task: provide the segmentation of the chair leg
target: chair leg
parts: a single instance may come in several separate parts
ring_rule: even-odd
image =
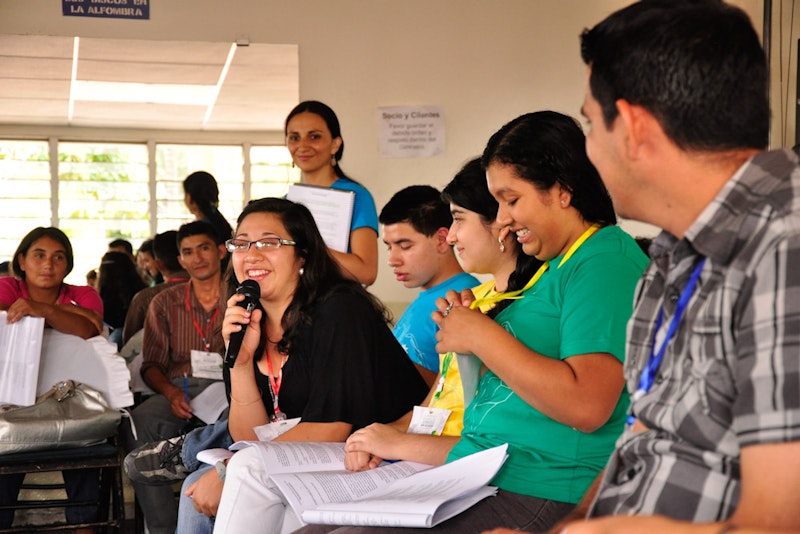
[[[103,468],[100,472],[100,486],[99,495],[100,503],[98,511],[98,519],[102,521],[107,521],[109,517],[109,506],[111,491],[111,481],[110,479],[113,475],[110,468]]]
[[[138,501],[138,499],[134,496],[134,504],[135,512],[134,510],[135,525],[134,529],[135,534],[144,534],[145,530],[144,517],[143,512]]]

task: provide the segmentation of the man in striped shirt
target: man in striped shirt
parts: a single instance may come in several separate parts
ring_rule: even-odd
[[[176,284],[160,292],[150,304],[144,326],[141,373],[144,380],[157,394],[150,397],[132,411],[131,417],[137,438],[127,425],[123,425],[122,436],[126,450],[130,451],[141,445],[179,436],[187,427],[191,428],[192,411],[189,401],[215,380],[192,377],[192,352],[197,356],[219,354],[225,351],[220,329],[224,312],[221,297],[221,261],[227,253],[223,246],[217,244],[215,230],[210,224],[202,221],[195,221],[181,226],[178,231],[179,261],[190,277],[189,282]],[[133,482],[134,488],[150,534],[174,533],[177,519],[177,506],[170,486],[149,485]]]

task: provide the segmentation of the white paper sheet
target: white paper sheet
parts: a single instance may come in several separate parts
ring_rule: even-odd
[[[130,390],[135,393],[139,392],[145,395],[151,395],[157,393],[149,387],[142,377],[140,372],[143,361],[143,356],[141,353],[134,356],[132,360],[127,365],[130,376]]]
[[[270,441],[281,435],[297,425],[301,421],[300,417],[277,421],[254,427],[254,431],[260,442],[261,441]]]
[[[19,406],[29,406],[34,404],[37,396],[37,382],[44,326],[44,318],[24,317],[19,321],[12,324],[7,324],[7,312],[3,310],[0,314],[0,404],[11,404]]]
[[[196,457],[198,461],[211,465],[215,465],[219,461],[227,459],[233,456],[234,452],[228,449],[222,448],[214,448],[203,450],[197,453]]]
[[[207,387],[199,394],[190,401],[190,405],[192,408],[193,414],[204,422],[210,424],[216,421],[228,405],[224,384],[222,381],[213,383]]]
[[[429,528],[465,510],[484,498],[496,493],[496,488],[487,485],[507,459],[507,444],[472,454],[449,463],[419,472],[384,485],[360,497],[353,499],[331,499],[326,503],[317,504],[301,513],[302,520],[308,523],[351,525],[396,526]],[[288,498],[287,490],[284,486],[286,475],[274,475],[273,479]],[[379,468],[368,472],[374,472],[385,468]]]
[[[305,205],[311,212],[323,239],[328,247],[343,252],[348,252],[350,229],[355,195],[353,191],[321,187],[304,184],[290,184],[286,199]]]

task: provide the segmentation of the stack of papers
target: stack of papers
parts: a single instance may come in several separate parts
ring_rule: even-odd
[[[243,441],[232,444],[233,450],[249,447],[257,447],[266,472],[299,518],[305,523],[318,524],[380,526],[430,528],[462,512],[481,500],[496,494],[497,488],[488,485],[508,457],[506,444],[479,452],[437,467],[406,461],[386,464],[375,469],[358,472],[349,472],[344,469],[344,443],[262,442]]]
[[[0,314],[0,405],[5,404],[20,406],[29,406],[34,404],[37,396],[36,388],[44,325],[44,318],[24,317],[15,323],[7,324],[7,312],[3,310]]]

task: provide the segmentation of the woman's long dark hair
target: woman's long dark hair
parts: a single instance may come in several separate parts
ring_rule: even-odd
[[[281,220],[289,235],[282,237],[296,241],[295,249],[297,256],[304,259],[303,271],[292,299],[281,320],[284,332],[277,349],[283,353],[287,353],[300,334],[303,328],[311,324],[312,310],[334,294],[349,293],[361,296],[371,304],[375,312],[385,322],[391,322],[391,314],[376,297],[365,290],[361,284],[345,276],[338,264],[330,254],[309,210],[304,206],[285,199],[269,197],[251,201],[237,219],[237,228],[248,215],[255,213],[271,213]],[[236,279],[231,264],[227,273],[228,298],[234,293],[240,281]],[[262,320],[263,338],[256,353],[258,358],[263,353],[266,342],[266,316]]]
[[[183,182],[183,186],[184,192],[190,195],[202,214],[214,227],[217,233],[217,244],[223,243],[232,237],[232,228],[228,222],[218,209],[219,199],[219,191],[217,182],[213,175],[205,171],[196,171],[187,176]]]
[[[26,256],[30,248],[36,241],[43,237],[48,237],[58,242],[64,247],[67,263],[67,268],[65,276],[71,272],[74,266],[74,256],[72,247],[69,239],[63,231],[55,227],[37,227],[30,231],[21,241],[13,256],[11,266],[11,273],[23,280],[27,279],[25,273],[21,268],[19,260],[20,255]]]
[[[137,271],[136,266],[127,254],[115,251],[105,252],[101,260],[101,264],[98,270],[98,291],[103,302],[104,310],[104,321],[112,327],[116,328],[124,326],[125,316],[135,293],[147,287]]]
[[[442,196],[446,202],[450,202],[478,214],[486,225],[492,224],[496,219],[498,208],[498,202],[489,192],[486,180],[486,174],[481,162],[481,158],[475,158],[466,163],[453,179],[443,190]],[[515,269],[509,277],[506,291],[513,291],[522,289],[535,273],[540,266],[542,262],[534,257],[525,254],[520,243],[514,240],[514,252],[516,256],[516,264]],[[514,301],[506,299],[499,302],[487,315],[493,318]]]
[[[616,224],[616,217],[611,198],[597,171],[588,158],[585,147],[585,137],[578,123],[574,118],[552,111],[541,111],[523,115],[507,123],[490,138],[482,157],[482,164],[485,169],[495,162],[512,166],[519,177],[529,182],[542,191],[546,191],[558,183],[573,195],[570,204],[577,209],[585,221],[603,226]]]

